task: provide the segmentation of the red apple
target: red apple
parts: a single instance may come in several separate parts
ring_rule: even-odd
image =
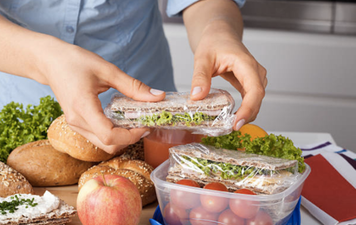
[[[77,202],[77,210],[80,221],[85,225],[138,225],[142,209],[141,197],[137,188],[130,180],[124,177],[116,175],[102,175],[94,178],[86,182],[81,189],[78,195]]]

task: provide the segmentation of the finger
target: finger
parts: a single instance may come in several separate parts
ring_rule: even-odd
[[[264,67],[259,64],[258,63],[258,68],[260,79],[261,80],[264,87],[265,89],[268,83],[267,75],[267,71]]]
[[[255,69],[251,66],[246,66],[243,71],[238,71],[235,66],[235,74],[243,72],[245,74],[239,74],[240,77],[242,77],[241,84],[244,90],[245,94],[243,95],[243,99],[241,105],[236,114],[234,125],[234,129],[237,130],[245,123],[253,121],[256,117],[258,113],[261,106],[262,100],[265,94],[265,90],[264,85],[260,79],[260,76]]]
[[[99,148],[110,154],[115,154],[121,150],[122,149],[126,147],[126,145],[104,145],[96,135],[91,132],[88,131],[79,127],[71,126],[71,129],[79,133],[87,139],[93,144]]]
[[[194,65],[194,69],[192,81],[191,92],[191,96],[190,96],[192,100],[200,100],[206,97],[208,94],[210,90],[213,71],[213,61],[211,58],[205,57],[196,57],[195,60]]]
[[[87,123],[90,127],[90,129],[100,140],[104,145],[125,145],[134,143],[142,136],[145,131],[148,131],[148,129],[134,129],[130,130],[126,129],[121,129],[114,126],[111,120],[106,117],[103,113],[101,107],[99,111],[88,112],[86,116],[85,114],[85,119]],[[91,106],[89,104],[88,108],[94,109],[95,105]]]
[[[113,64],[109,64],[108,68],[106,70],[98,71],[100,74],[110,86],[116,89],[125,95],[135,100],[144,101],[158,101],[162,100],[165,96],[165,92],[157,89],[153,89],[142,82],[128,75],[121,70]]]
[[[232,72],[228,72],[226,73],[220,75],[220,76],[227,81],[237,90],[241,93],[242,96],[244,94],[244,90],[240,83]]]
[[[74,115],[66,116],[67,122],[75,129],[84,136],[79,130],[81,127],[83,134],[85,130],[88,137],[85,137],[91,141],[95,141],[94,137],[89,134],[95,135],[99,140],[100,142],[96,141],[96,143],[103,147],[103,146],[118,145],[126,145],[134,143],[140,139],[144,132],[149,131],[147,128],[135,129],[130,130],[118,128],[114,126],[110,119],[105,116],[102,109],[100,101],[97,96],[93,95],[92,96],[86,95],[88,96],[83,97],[81,105],[81,113],[76,113],[75,118],[71,117]],[[82,117],[78,117],[79,114]]]
[[[129,133],[132,137],[129,142],[124,141],[116,143],[110,144],[104,144],[97,136],[97,135],[87,130],[80,128],[82,127],[71,126],[71,128],[75,131],[79,133],[87,139],[96,146],[108,153],[111,154],[116,154],[129,145],[137,142],[143,137],[148,135],[149,133],[148,129],[144,128],[139,128],[128,130],[121,128],[114,128],[116,134],[121,136],[125,136],[125,133]]]
[[[266,77],[263,82],[263,85],[266,90],[266,88],[268,83],[268,79]]]

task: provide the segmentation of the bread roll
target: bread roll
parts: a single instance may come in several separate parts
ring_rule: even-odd
[[[139,141],[126,147],[123,151],[124,152],[121,156],[120,154],[120,158],[127,159],[136,160],[140,160],[144,161],[144,150],[143,139],[142,137]]]
[[[74,158],[84,161],[95,162],[99,162],[110,159],[114,157],[114,155],[109,154],[97,147],[84,137],[81,135],[73,131],[68,125],[65,119],[64,113],[63,115],[54,120],[50,126],[47,133],[49,141],[53,147],[57,150],[68,154]]]
[[[40,141],[33,142],[20,146],[12,151],[7,160],[7,164],[14,168],[25,176],[33,186],[56,186],[76,184],[78,181],[81,174],[96,163],[81,161],[72,157],[67,154],[58,151],[53,148],[48,140],[42,140]]]
[[[137,160],[133,160],[123,159],[119,157],[116,157],[108,161],[103,162],[96,166],[94,166],[87,171],[82,174],[79,180],[78,185],[79,190],[89,180],[97,176],[108,174],[120,175],[127,178],[134,183],[137,187],[140,193],[142,201],[142,206],[144,206],[155,201],[156,197],[154,185],[150,178],[150,174],[153,170],[153,167],[152,167],[143,161]]]
[[[34,194],[34,191],[31,185],[23,175],[9,166],[1,162],[0,163],[0,197],[6,197],[10,195],[19,194]]]

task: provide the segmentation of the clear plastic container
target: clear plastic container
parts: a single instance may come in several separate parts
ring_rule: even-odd
[[[298,202],[304,183],[310,172],[310,168],[306,163],[306,168],[304,172],[296,182],[286,190],[277,194],[267,195],[250,195],[204,189],[203,188],[186,186],[165,181],[168,174],[169,159],[155,169],[151,174],[151,178],[154,183],[158,200],[162,213],[166,225],[180,224],[185,225],[217,225],[228,224],[221,221],[231,221],[231,219],[235,219],[232,224],[254,224],[252,221],[261,220],[268,224],[267,221],[270,220],[272,224],[286,224]],[[206,205],[211,203],[213,207],[207,208]],[[236,212],[241,216],[233,218]],[[231,214],[232,210],[235,213]]]

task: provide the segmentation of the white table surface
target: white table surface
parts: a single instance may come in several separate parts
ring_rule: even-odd
[[[295,145],[305,145],[317,143],[324,142],[328,141],[336,145],[336,144],[332,136],[328,133],[317,133],[295,132],[286,132],[272,131],[268,131],[268,133],[279,134],[289,138],[293,141]],[[319,225],[323,223],[321,223],[302,206],[301,207],[301,224],[304,225]]]

